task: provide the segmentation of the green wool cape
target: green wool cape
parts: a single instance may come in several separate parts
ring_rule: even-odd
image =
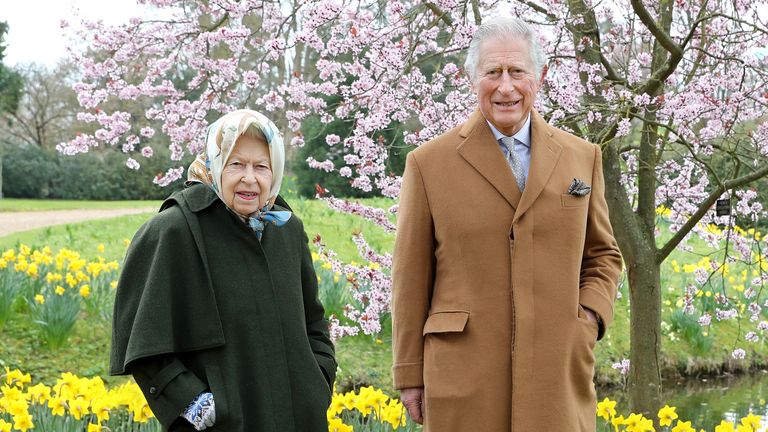
[[[326,410],[330,402],[336,368],[334,353],[323,308],[318,299],[318,285],[303,225],[295,214],[284,226],[267,225],[260,243],[251,229],[231,213],[208,186],[196,184],[170,196],[162,205],[160,212],[139,229],[128,250],[119,281],[115,300],[110,373],[114,375],[132,374],[144,393],[151,408],[165,430],[194,430],[179,415],[201,391],[210,391],[215,396],[216,424],[209,431],[327,432]],[[278,197],[277,208],[289,206]]]

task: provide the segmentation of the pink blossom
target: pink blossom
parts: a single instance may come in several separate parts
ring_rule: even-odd
[[[182,167],[168,169],[165,174],[159,174],[154,178],[153,182],[158,185],[164,187],[168,185],[181,178],[184,168]]]
[[[131,169],[136,170],[140,169],[140,165],[137,161],[132,158],[128,158],[126,162],[126,166]]]
[[[323,197],[322,199],[333,209],[362,217],[380,226],[389,232],[395,232],[395,226],[389,219],[386,212],[383,209],[366,206],[365,205],[331,197]]]
[[[328,145],[332,145],[336,144],[340,142],[340,138],[338,135],[334,134],[327,134],[325,140]]]
[[[728,320],[737,318],[738,316],[738,311],[735,309],[726,310],[722,310],[718,308],[717,310],[716,308],[716,317],[718,321]]]
[[[146,146],[141,149],[141,153],[145,158],[149,158],[153,156],[153,150],[150,146]]]
[[[331,172],[335,170],[334,165],[332,161],[328,160],[321,162],[316,161],[313,157],[308,157],[307,160],[308,165],[312,168],[321,170],[327,172]]]
[[[712,317],[708,313],[704,313],[698,320],[698,324],[701,326],[710,326]]]
[[[623,376],[627,376],[629,372],[630,368],[630,360],[625,358],[618,362],[612,364],[612,368],[619,371],[619,373]]]
[[[631,123],[629,119],[625,118],[623,118],[619,123],[619,125],[616,134],[617,137],[621,137],[629,135],[629,133],[631,129]]]

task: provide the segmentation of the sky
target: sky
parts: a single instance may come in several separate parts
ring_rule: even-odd
[[[66,19],[73,26],[79,22],[75,15],[91,20],[103,19],[105,23],[118,24],[127,22],[131,17],[144,15],[148,9],[146,5],[139,5],[136,0],[0,0],[0,21],[8,22],[9,32],[5,38],[6,51],[3,63],[9,66],[32,62],[41,63],[52,67],[59,59],[66,57],[65,40],[60,24],[61,19]]]

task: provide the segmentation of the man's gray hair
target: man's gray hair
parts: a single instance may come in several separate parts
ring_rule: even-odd
[[[536,80],[540,77],[541,72],[547,61],[546,55],[538,40],[538,35],[531,26],[521,19],[503,15],[493,17],[485,20],[476,30],[471,40],[464,66],[466,71],[469,75],[471,82],[476,82],[477,76],[477,70],[480,52],[480,48],[485,41],[489,39],[510,38],[518,38],[524,40],[528,43],[529,52],[534,69]]]

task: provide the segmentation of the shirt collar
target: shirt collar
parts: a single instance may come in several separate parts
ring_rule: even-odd
[[[525,146],[530,148],[531,140],[530,135],[531,137],[530,131],[531,115],[529,111],[526,121],[521,129],[517,133],[513,135],[513,139],[514,138]],[[486,119],[486,121],[490,127],[493,134],[497,141],[506,136],[497,129],[491,122]]]

